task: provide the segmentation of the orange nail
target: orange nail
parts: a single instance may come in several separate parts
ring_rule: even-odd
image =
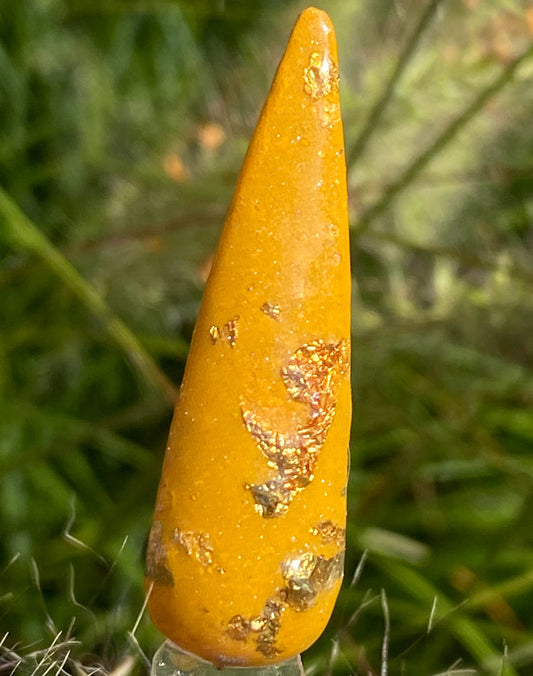
[[[336,38],[326,13],[310,7],[300,16],[281,62],[249,148],[206,287],[169,438],[148,549],[146,581],[151,616],[160,630],[180,647],[218,665],[252,666],[281,662],[309,647],[323,631],[331,613],[342,580],[346,507],[347,457],[351,414],[350,359],[350,277],[345,163],[339,102]]]

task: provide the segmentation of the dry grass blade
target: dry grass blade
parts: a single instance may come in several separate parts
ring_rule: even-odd
[[[399,194],[413,182],[430,162],[434,158],[449,144],[453,141],[459,132],[480,112],[490,99],[495,96],[511,83],[516,72],[522,64],[533,56],[533,43],[510,63],[489,85],[482,89],[469,105],[437,135],[427,148],[417,155],[400,177],[389,186],[383,196],[363,212],[354,229],[354,240],[367,230],[380,215],[392,204]]]
[[[346,164],[349,171],[363,153],[368,142],[379,125],[380,121],[402,75],[405,71],[421,40],[443,0],[430,0],[421,15],[419,20],[399,57],[395,67],[389,79],[386,83],[381,95],[371,109],[361,131],[347,154]]]

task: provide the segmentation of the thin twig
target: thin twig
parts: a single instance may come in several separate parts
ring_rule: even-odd
[[[346,628],[353,626],[361,614],[365,610],[369,607],[374,604],[380,599],[380,595],[371,596],[368,589],[362,601],[355,611],[352,614],[346,624]]]
[[[5,191],[0,187],[0,234],[11,241],[14,245],[40,257],[46,264],[100,321],[118,346],[122,349],[133,364],[149,383],[162,393],[172,405],[177,397],[177,389],[159,368],[131,330],[116,316],[106,302],[93,286],[91,286],[24,213]]]
[[[384,624],[384,631],[382,647],[382,658],[380,676],[387,676],[388,672],[388,655],[390,635],[390,617],[386,593],[384,589],[381,590],[381,603],[383,612]]]
[[[328,665],[327,670],[324,674],[324,676],[332,676],[334,671],[335,666],[338,658],[339,652],[339,640],[340,639],[336,638],[332,641],[332,645],[328,661]]]
[[[431,0],[422,14],[397,62],[396,66],[385,86],[381,95],[372,107],[364,125],[351,149],[347,154],[347,166],[349,170],[362,154],[368,142],[381,120],[382,115],[392,96],[399,81],[422,38],[442,0]]]
[[[368,554],[368,550],[364,550],[361,556],[353,575],[350,585],[350,587],[356,586],[362,574],[367,558]]]
[[[522,63],[533,56],[533,44],[531,44],[498,75],[493,81],[489,83],[459,115],[447,125],[428,147],[417,156],[400,177],[389,186],[387,192],[372,205],[363,212],[354,230],[354,234],[358,236],[370,227],[374,220],[384,212],[404,189],[409,186],[435,156],[452,141],[461,130],[468,124],[490,99],[502,91],[512,80],[515,73]]]
[[[136,633],[146,609],[150,597],[154,586],[154,582],[151,582],[149,587],[147,591],[142,605],[132,629],[129,633],[131,637],[135,637]]]
[[[436,594],[432,605],[428,622],[428,626],[426,632],[426,634],[428,634],[432,631],[434,618],[436,614],[438,601],[438,597]]]
[[[105,565],[107,565],[105,558],[92,548],[71,534],[71,529],[75,522],[76,518],[76,497],[74,494],[71,499],[70,512],[68,521],[63,531],[63,539],[70,544],[96,557],[99,561]]]

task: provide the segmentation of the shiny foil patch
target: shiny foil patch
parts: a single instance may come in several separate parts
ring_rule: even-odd
[[[312,607],[319,592],[330,588],[343,577],[344,557],[344,552],[340,552],[333,557],[328,558],[308,552],[299,556],[289,558],[282,563],[281,567],[286,586],[280,591],[285,603],[296,611],[305,611]]]
[[[275,644],[281,625],[281,616],[284,610],[284,606],[278,597],[278,592],[268,599],[260,615],[246,619],[243,615],[236,615],[230,619],[226,632],[232,639],[240,641],[247,641],[252,635],[256,643],[256,650],[261,653],[266,657],[273,658],[281,652]]]
[[[317,340],[302,346],[292,354],[286,365],[281,368],[280,373],[290,398],[306,406],[308,412],[295,434],[273,429],[255,412],[241,403],[241,411],[244,423],[268,462],[268,466],[276,470],[276,475],[261,484],[245,484],[253,496],[257,510],[263,517],[276,517],[286,513],[294,496],[305,488],[314,478],[314,467],[335,415],[338,389],[349,368],[349,341],[331,343]]]
[[[192,531],[185,531],[175,527],[173,535],[173,540],[181,546],[186,552],[190,556],[199,562],[203,567],[208,567],[213,565],[213,547],[210,541],[209,534]]]
[[[345,544],[345,537],[346,533],[345,528],[339,526],[335,524],[330,520],[325,520],[312,527],[309,531],[314,535],[319,536],[324,544],[332,543],[336,544],[339,548],[344,548]]]
[[[282,650],[276,645],[277,637],[281,628],[283,614],[288,607],[298,612],[309,610],[314,604],[319,592],[329,589],[343,577],[344,553],[340,552],[333,557],[329,558],[309,552],[300,555],[289,557],[280,564],[285,586],[279,588],[268,598],[263,609],[259,615],[247,618],[242,615],[235,615],[229,620],[226,631],[227,635],[234,640],[245,642],[251,639],[256,641],[256,650],[269,658],[275,658]]]
[[[260,308],[262,312],[272,319],[279,320],[280,315],[281,311],[280,305],[266,302]]]
[[[304,70],[304,92],[314,99],[318,99],[326,96],[338,90],[339,74],[338,69],[326,54],[322,61],[321,56],[318,52],[313,52],[310,57],[308,66]]]
[[[162,523],[158,520],[154,520],[152,526],[149,538],[146,561],[146,576],[162,586],[173,587],[174,581],[172,573],[168,567],[168,563],[166,551],[162,537],[163,528]]]
[[[210,337],[213,345],[222,340],[227,341],[232,349],[235,345],[238,337],[238,329],[240,316],[238,315],[234,317],[221,327],[216,325],[212,325],[209,330]]]

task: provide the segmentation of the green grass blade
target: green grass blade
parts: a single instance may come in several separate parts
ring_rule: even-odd
[[[413,569],[394,561],[388,560],[379,565],[384,573],[404,589],[410,596],[415,597],[430,608],[437,598],[437,609],[434,615],[433,623],[446,620],[450,627],[451,631],[470,654],[491,674],[501,673],[502,655],[495,649],[476,623],[470,618],[465,615],[462,609],[456,606],[437,588],[428,580]],[[506,665],[505,672],[506,676],[519,676],[511,665]]]
[[[102,297],[78,272],[72,265],[40,231],[37,227],[19,208],[4,190],[0,188],[0,213],[3,235],[16,246],[37,255],[63,282],[102,323],[113,340],[124,352],[135,367],[150,384],[163,394],[170,404],[174,403],[177,395],[177,389],[160,369],[131,330],[116,316]]]

